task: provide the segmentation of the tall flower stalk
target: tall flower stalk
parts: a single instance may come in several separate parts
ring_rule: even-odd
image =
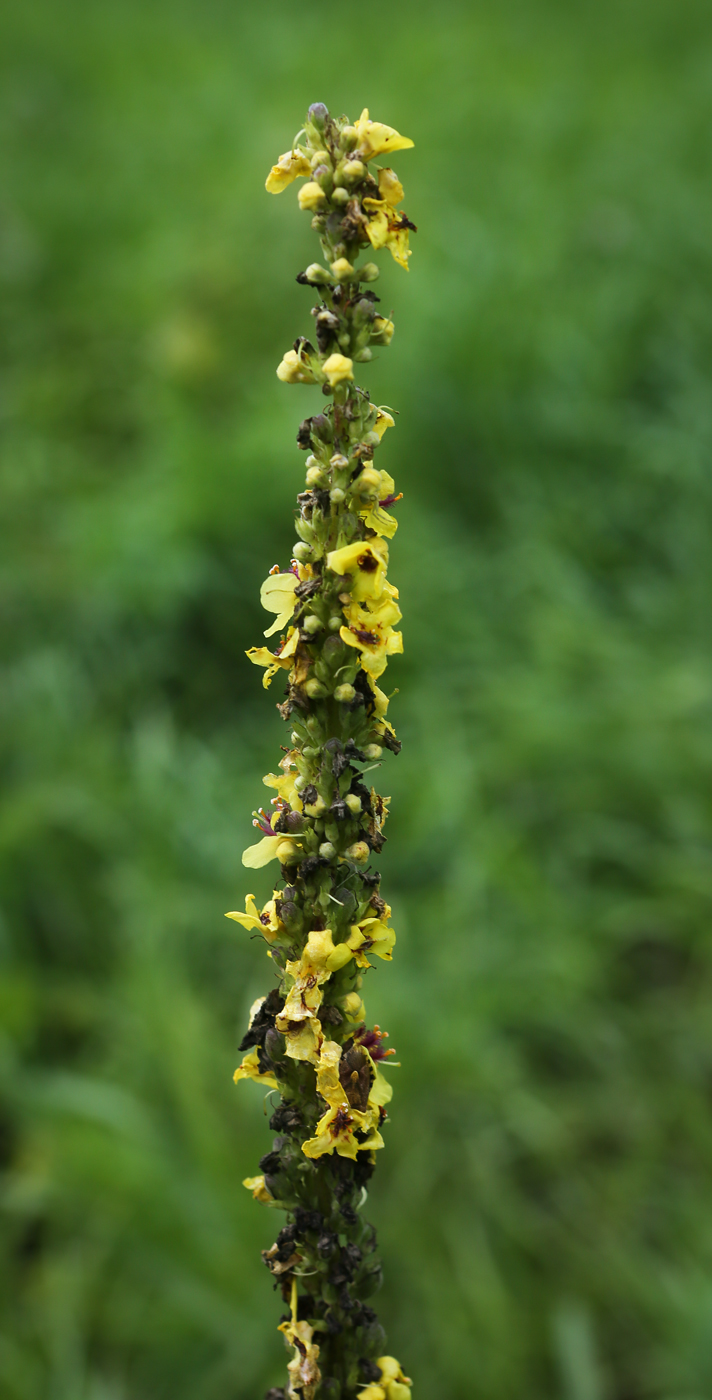
[[[396,938],[372,861],[382,850],[388,803],[366,779],[380,764],[385,750],[400,751],[381,683],[389,657],[402,651],[398,591],[387,579],[390,540],[398,525],[389,508],[399,500],[390,474],[374,466],[374,455],[393,417],[354,382],[354,365],[372,359],[372,347],[389,345],[395,328],[370,287],[380,273],[374,262],[356,263],[364,250],[387,248],[407,271],[411,223],[398,209],[404,190],[391,166],[371,163],[414,144],[363,112],[357,123],[333,119],[320,102],[310,107],[304,127],[267,177],[266,190],[277,194],[300,177],[299,207],[310,212],[325,261],[312,263],[296,280],[318,290],[313,341],[300,336],[276,370],[284,382],[320,385],[328,404],[298,427],[297,442],[307,453],[305,490],[297,497],[296,542],[289,568],[274,567],[261,588],[261,602],[276,618],[264,634],[279,641],[247,651],[268,685],[284,671],[287,697],[277,706],[291,733],[278,772],[265,776],[273,810],[253,814],[262,838],[241,857],[249,869],[278,861],[281,879],[262,911],[248,894],[245,911],[227,915],[263,938],[274,984],[252,1007],[235,1080],[251,1079],[280,1097],[269,1122],[276,1136],[256,1175],[244,1181],[257,1200],[287,1212],[287,1222],[263,1257],[289,1309],[279,1325],[291,1352],[288,1386],[268,1391],[269,1400],[409,1400],[411,1383],[395,1358],[385,1355],[385,1335],[369,1302],[382,1281],[374,1229],[361,1214],[392,1091],[381,1066],[393,1052],[384,1048],[385,1032],[367,1026],[361,986],[374,957],[390,962]]]

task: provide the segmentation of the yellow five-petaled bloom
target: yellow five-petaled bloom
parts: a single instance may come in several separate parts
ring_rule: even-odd
[[[378,1129],[382,1118],[381,1110],[392,1098],[392,1089],[371,1059],[367,1051],[363,1052],[371,1070],[372,1082],[365,1109],[352,1107],[338,1072],[343,1048],[335,1042],[325,1040],[321,1047],[317,1069],[317,1091],[329,1107],[316,1126],[315,1135],[303,1143],[302,1150],[307,1157],[312,1159],[335,1152],[340,1156],[355,1160],[358,1152],[375,1150],[383,1146],[383,1139]]]

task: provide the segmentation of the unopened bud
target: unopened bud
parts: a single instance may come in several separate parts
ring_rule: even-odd
[[[343,453],[334,453],[330,459],[330,465],[337,470],[345,470],[348,466],[348,459]]]
[[[320,165],[329,163],[329,153],[324,150],[319,150],[312,155],[310,163],[313,170]]]
[[[393,337],[395,327],[392,320],[377,315],[372,322],[371,337],[373,343],[386,346],[389,345]]]
[[[308,815],[314,818],[320,817],[326,810],[326,804],[323,798],[318,794],[316,801],[313,803],[306,804],[305,809]]]
[[[298,846],[293,841],[287,840],[283,840],[279,845],[276,850],[277,859],[283,864],[288,864],[293,863],[300,858],[300,851]]]
[[[336,854],[336,849],[332,842],[326,841],[319,845],[319,855],[326,860],[332,860]]]
[[[369,859],[370,853],[370,849],[368,845],[365,841],[357,841],[348,848],[345,853],[347,858],[357,863],[364,863]]]
[[[362,809],[362,803],[360,797],[354,793],[347,793],[344,799],[345,804],[353,815],[358,815]]]
[[[311,546],[304,541],[298,541],[293,547],[292,553],[294,558],[298,561],[304,563],[311,559],[313,552]]]
[[[298,774],[294,781],[294,785],[295,791],[299,792],[309,785],[309,781],[303,774]],[[291,736],[294,742],[294,735]]]
[[[285,1038],[273,1027],[269,1027],[266,1033],[264,1042],[265,1050],[271,1061],[279,1061],[284,1058],[286,1051]]]
[[[348,151],[354,149],[358,139],[358,134],[356,128],[351,125],[347,125],[342,130],[339,140],[339,144],[342,150]]]
[[[313,125],[319,129],[323,128],[329,116],[328,108],[321,101],[313,104],[309,107],[307,116],[309,121],[311,121]]]
[[[311,488],[322,484],[324,479],[324,474],[322,468],[317,465],[308,468],[305,476],[306,485]]]
[[[331,632],[335,632],[339,631],[343,623],[343,619],[341,615],[333,615],[329,618],[328,627]]]
[[[305,269],[304,276],[307,282],[312,285],[329,284],[333,281],[328,270],[318,263],[312,263]]]
[[[366,167],[360,159],[346,161],[343,166],[343,175],[348,181],[353,183],[363,178],[366,173]]]
[[[300,209],[305,210],[317,210],[321,208],[326,201],[326,196],[320,185],[315,181],[309,181],[299,188],[298,199]]]
[[[330,499],[333,504],[337,505],[342,503],[345,498],[345,493],[341,488],[335,487],[330,492]]]
[[[320,629],[322,625],[321,621],[318,616],[314,614],[311,614],[302,620],[301,625],[304,630],[310,635],[315,635]]]
[[[380,269],[377,264],[370,262],[363,265],[358,271],[359,280],[367,282],[375,281],[380,275]]]
[[[382,747],[377,744],[373,743],[364,747],[363,751],[366,758],[373,761],[381,758],[383,752]]]
[[[348,203],[350,195],[346,188],[337,186],[333,191],[331,197],[333,201],[339,205],[344,205]]]
[[[349,703],[354,699],[356,692],[354,686],[349,683],[344,683],[335,688],[334,697],[339,703]]]
[[[305,688],[306,694],[313,699],[319,699],[325,697],[327,693],[325,686],[317,678],[312,678],[306,681]]]
[[[331,270],[334,277],[341,281],[348,281],[353,277],[354,273],[353,265],[344,256],[331,263]]]

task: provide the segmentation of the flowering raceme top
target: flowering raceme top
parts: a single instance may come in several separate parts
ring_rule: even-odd
[[[274,619],[263,634],[270,642],[247,651],[268,688],[281,671],[287,690],[278,708],[290,731],[278,772],[265,775],[272,806],[253,815],[260,837],[243,854],[243,865],[255,870],[276,861],[278,887],[261,910],[250,893],[244,910],[227,916],[263,938],[272,973],[272,988],[252,1006],[235,1081],[248,1079],[281,1096],[269,1122],[276,1135],[255,1176],[244,1181],[258,1201],[287,1211],[287,1222],[263,1257],[289,1309],[279,1326],[291,1351],[287,1387],[270,1389],[266,1400],[409,1400],[411,1383],[394,1357],[384,1354],[384,1332],[367,1300],[381,1283],[374,1231],[361,1215],[393,1089],[383,1072],[386,1033],[367,1024],[361,990],[374,959],[391,962],[396,939],[373,860],[382,850],[389,801],[365,781],[388,751],[401,749],[390,721],[383,677],[390,658],[403,650],[397,587],[388,580],[389,544],[397,528],[394,479],[374,465],[375,454],[395,418],[355,384],[354,365],[372,359],[372,347],[389,345],[395,329],[371,289],[380,272],[374,261],[357,264],[362,252],[387,248],[399,266],[408,270],[410,220],[399,211],[404,189],[387,159],[414,144],[364,111],[356,123],[332,119],[323,104],[314,104],[291,149],[281,156],[267,176],[266,189],[276,195],[299,179],[298,201],[320,236],[323,259],[298,274],[298,283],[318,289],[313,340],[300,336],[276,369],[280,381],[320,386],[328,404],[300,425],[296,440],[307,455],[305,490],[298,496],[297,539],[288,566],[274,565],[261,587],[261,604]]]

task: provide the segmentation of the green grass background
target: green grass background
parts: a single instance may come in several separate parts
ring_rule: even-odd
[[[220,0],[27,0],[5,8],[0,39],[1,606],[0,989],[0,1394],[3,1400],[256,1400],[283,1376],[279,1307],[259,1258],[277,1224],[239,1185],[270,1142],[259,1091],[230,1082],[246,1011],[269,977],[257,947],[222,912],[269,885],[239,864],[284,731],[243,650],[262,638],[258,587],[269,566],[288,557],[293,499],[304,471],[293,433],[320,396],[276,381],[280,355],[309,325],[310,294],[293,280],[316,250],[293,190],[273,200],[262,182],[314,99],[356,116],[363,105],[416,140],[396,161],[418,231],[409,277],[385,262],[378,290],[397,316],[396,341],[363,374],[375,400],[400,412],[378,458],[405,493],[391,559],[405,614],[406,653],[389,670],[403,751],[382,780],[394,803],[383,867],[399,933],[396,960],[369,978],[368,1008],[399,1050],[392,1124],[368,1206],[382,1237],[387,1279],[378,1305],[420,1400],[706,1400],[712,1393],[712,780],[710,612],[712,277],[712,13],[693,0],[485,0],[305,7]]]

